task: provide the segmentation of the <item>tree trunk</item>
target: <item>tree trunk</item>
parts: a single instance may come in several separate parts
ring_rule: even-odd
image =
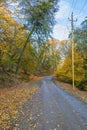
[[[18,73],[22,62],[22,58],[25,50],[30,37],[31,37],[32,34],[35,29],[37,22],[36,22],[32,28],[32,29],[27,38],[24,45],[20,55],[16,69],[16,76]]]

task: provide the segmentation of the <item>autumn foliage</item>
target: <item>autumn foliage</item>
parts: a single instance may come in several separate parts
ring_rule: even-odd
[[[59,43],[61,44],[60,47],[62,51],[61,55],[63,56],[61,61],[58,67],[58,70],[55,72],[57,76],[58,80],[59,80],[72,84],[72,53],[71,46],[72,42],[70,41],[66,41],[64,45],[63,43],[64,41]],[[80,48],[80,45],[79,45],[76,43],[75,42],[74,55],[74,68],[75,82],[75,86],[76,86],[80,89],[87,90],[87,72],[86,67],[83,66],[87,66],[86,61],[86,59],[85,59],[80,51],[81,50],[76,49],[78,48],[78,45]]]

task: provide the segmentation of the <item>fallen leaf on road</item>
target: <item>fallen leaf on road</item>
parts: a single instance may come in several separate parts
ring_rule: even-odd
[[[36,123],[34,126],[34,130],[36,127]]]

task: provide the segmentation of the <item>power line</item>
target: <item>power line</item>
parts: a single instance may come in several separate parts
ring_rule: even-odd
[[[73,13],[77,5],[78,0],[76,0],[73,7],[72,11]]]
[[[68,18],[71,13],[74,5],[74,2],[76,1],[72,0],[71,5],[71,7],[69,11]]]
[[[71,8],[69,10],[68,17],[69,17],[72,11],[74,4],[74,2],[76,1],[72,0],[71,4]],[[66,26],[68,27],[68,22],[67,20]],[[66,32],[64,31],[63,35],[65,35]]]
[[[82,7],[79,12],[77,18],[79,16],[84,9],[85,5],[86,7],[87,1],[87,0],[85,0]]]
[[[74,12],[74,10],[77,4],[77,0],[73,1],[75,0],[73,0],[72,7],[72,11],[70,12]]]
[[[76,1],[73,0],[72,3],[72,10],[73,12],[74,2]]]
[[[76,0],[72,0],[71,5],[71,7],[69,11],[68,17],[68,19],[70,15],[73,11],[74,10],[77,3],[77,1]],[[66,26],[68,26],[68,21],[67,24]]]
[[[78,0],[72,0],[71,4],[72,2],[71,6],[72,5],[69,11],[68,18],[70,14],[72,14],[70,13],[74,11],[77,5]],[[82,11],[87,3],[86,4],[87,0],[85,0],[82,7],[81,8],[77,17],[79,16],[79,15]],[[64,31],[63,35],[65,35],[66,32]],[[66,26],[68,26],[68,22],[67,21]]]

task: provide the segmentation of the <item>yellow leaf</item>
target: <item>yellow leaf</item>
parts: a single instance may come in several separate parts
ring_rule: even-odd
[[[34,126],[34,130],[36,127],[36,123]]]
[[[10,119],[9,115],[8,114],[4,114],[3,116],[2,114],[2,120],[6,120]]]

